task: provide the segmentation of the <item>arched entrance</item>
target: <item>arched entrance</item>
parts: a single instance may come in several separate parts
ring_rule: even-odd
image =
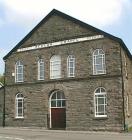
[[[49,99],[50,111],[50,128],[55,129],[64,129],[66,126],[66,102],[64,92],[62,91],[57,90],[57,91],[52,92]]]

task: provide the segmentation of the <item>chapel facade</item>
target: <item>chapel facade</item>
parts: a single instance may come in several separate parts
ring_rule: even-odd
[[[4,57],[5,65],[5,80],[4,93],[5,105],[3,121],[5,126],[22,127],[42,127],[48,129],[84,130],[97,130],[120,131],[125,130],[126,126],[132,127],[132,71],[131,73],[132,65],[132,56],[124,43],[121,39],[107,33],[72,17],[54,9],[27,35]]]

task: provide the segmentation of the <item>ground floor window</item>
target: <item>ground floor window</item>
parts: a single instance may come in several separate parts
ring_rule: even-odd
[[[23,108],[23,104],[24,98],[22,94],[20,93],[19,92],[16,96],[16,118],[23,118],[24,116],[23,111],[24,113]]]
[[[94,93],[94,98],[95,102],[94,100],[95,104],[95,117],[107,117],[107,114],[106,109],[107,103],[106,90],[104,88],[100,87],[101,88],[97,88]]]

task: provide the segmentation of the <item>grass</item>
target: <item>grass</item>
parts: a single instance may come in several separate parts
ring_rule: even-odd
[[[128,130],[128,132],[132,132],[132,127],[129,127]]]

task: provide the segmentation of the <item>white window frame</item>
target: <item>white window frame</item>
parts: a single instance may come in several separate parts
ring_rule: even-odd
[[[66,107],[66,103],[64,107],[63,102],[64,101],[66,101],[64,93],[62,91],[56,90],[58,91],[55,91],[51,94],[50,99],[50,108],[65,108]],[[58,98],[57,93],[58,95],[60,91],[61,95],[60,93],[61,97],[62,98]],[[53,101],[57,104],[54,106],[52,106],[52,101]],[[61,103],[61,105],[59,107],[58,104],[59,100]],[[52,98],[55,93],[56,98],[54,99]],[[64,97],[64,98],[63,99],[63,97]]]
[[[105,88],[101,87],[100,87],[96,89],[94,93],[94,103],[95,113],[95,117],[107,117],[107,109],[106,111],[107,107],[107,96]],[[99,98],[104,98],[104,104],[99,104],[98,101]],[[104,106],[104,112],[99,112],[99,106]],[[105,113],[103,115],[99,115],[99,113]],[[104,97],[99,97],[100,95]],[[98,89],[100,92],[97,92]],[[102,89],[103,91],[104,92],[101,91]]]
[[[126,98],[126,110],[128,117],[130,115],[129,112],[129,95],[127,95]]]
[[[95,75],[102,74],[106,74],[106,70],[105,59],[105,54],[103,50],[101,49],[96,49],[93,53],[93,74]],[[101,63],[100,64],[96,63],[100,60],[97,59],[101,59]],[[101,66],[102,68],[100,71],[97,66]]]
[[[16,110],[15,113],[16,111],[15,118],[24,118],[24,98],[22,94],[20,93],[19,92],[16,96],[15,101],[15,106],[16,104],[15,109]],[[18,105],[20,101],[22,104],[22,106],[20,108]],[[22,114],[20,115],[18,110],[21,109]]]
[[[15,67],[15,82],[23,82],[23,65],[21,61],[17,61]],[[21,71],[20,73],[18,72]],[[21,69],[21,70],[20,71],[20,69]],[[20,77],[19,78],[19,76],[20,76]]]
[[[51,57],[50,62],[50,79],[56,79],[61,78],[61,57],[59,55],[55,55]]]
[[[38,60],[38,80],[44,80],[44,61],[45,60],[42,59]]]
[[[67,58],[67,71],[68,77],[75,77],[75,56],[73,55],[69,55]],[[72,66],[71,68],[71,64],[72,62]]]

